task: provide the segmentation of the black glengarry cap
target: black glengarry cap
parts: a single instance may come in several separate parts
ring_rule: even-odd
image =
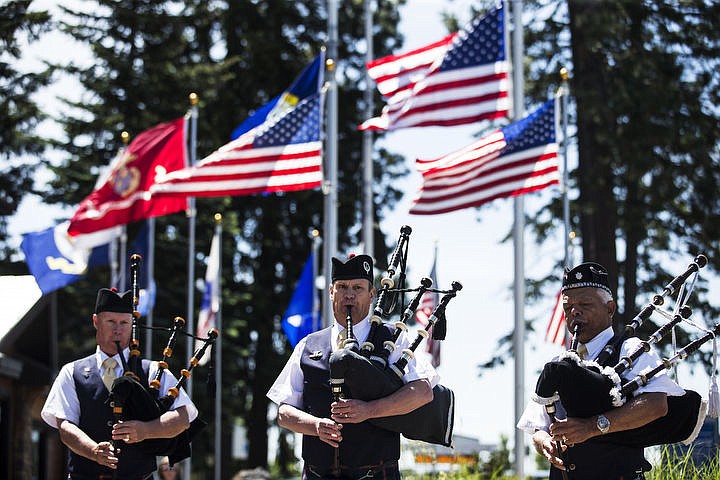
[[[608,272],[602,265],[592,262],[586,262],[580,264],[573,268],[564,272],[561,292],[577,288],[590,287],[603,289],[612,295],[608,277]]]
[[[351,256],[348,260],[344,262],[339,259],[334,257],[331,259],[332,263],[331,281],[334,282],[338,280],[367,279],[372,285],[374,281],[373,268],[373,261],[371,257],[364,254]]]
[[[132,314],[134,310],[132,292],[129,290],[123,293],[119,293],[116,289],[101,288],[97,294],[95,309],[95,313],[106,312],[128,313]]]

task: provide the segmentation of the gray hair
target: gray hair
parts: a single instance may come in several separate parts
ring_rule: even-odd
[[[596,291],[601,300],[605,303],[607,303],[614,300],[612,294],[606,290],[601,288],[595,288]]]

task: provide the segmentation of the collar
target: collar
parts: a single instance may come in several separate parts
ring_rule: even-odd
[[[105,359],[111,357],[101,350],[98,344],[96,348],[95,357],[98,369],[101,369],[103,363]],[[122,362],[119,355],[117,354],[111,356],[118,362],[118,366],[122,366]],[[126,360],[129,355],[129,347],[126,347],[123,351],[123,356]]]
[[[609,340],[613,337],[614,333],[612,327],[610,326],[598,334],[592,339],[588,342],[585,345],[588,351],[588,355],[590,359],[595,359],[597,356],[605,346]]]
[[[353,333],[360,345],[366,340],[369,333],[370,325],[369,319],[370,317],[370,312],[366,317],[358,323],[353,325]],[[336,320],[331,328],[331,344],[333,351],[338,348],[337,342],[338,334],[345,329]]]

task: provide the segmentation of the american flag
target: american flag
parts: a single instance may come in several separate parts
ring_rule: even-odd
[[[219,276],[221,252],[220,237],[217,231],[212,238],[205,278],[205,291],[203,296],[196,329],[196,335],[202,338],[206,337],[210,329],[217,328],[216,317],[220,309],[220,302],[221,298],[220,289],[220,280]],[[203,365],[209,361],[210,355],[203,357],[198,364]],[[202,346],[203,342],[197,339],[195,345],[196,350]]]
[[[439,302],[439,294],[436,292],[427,292],[423,295],[419,307],[416,311],[416,320],[421,326],[426,326],[431,315]],[[431,362],[434,368],[440,366],[440,356],[441,342],[432,338],[431,334],[427,338],[426,351],[431,354]],[[432,266],[429,277],[433,281],[433,285],[437,286],[437,274],[436,270],[437,258],[437,247],[436,247]]]
[[[300,100],[296,107],[286,112],[276,120],[269,120],[222,147],[192,167],[169,174],[154,186],[153,193],[157,195],[192,196],[207,197],[240,195],[309,189],[321,186],[322,176],[321,160],[322,156],[320,135],[321,121],[321,93]]]
[[[391,130],[400,128],[424,126],[449,126],[472,123],[482,120],[506,117],[511,107],[511,101],[508,94],[510,83],[508,79],[510,66],[507,60],[504,31],[503,8],[498,7],[483,17],[475,20],[464,29],[437,42],[401,55],[384,57],[367,64],[369,76],[376,81],[379,91],[386,99],[387,103],[380,116],[368,120],[360,126],[360,130]]]
[[[552,314],[546,330],[545,340],[550,343],[553,343],[562,346],[566,346],[566,338],[565,319],[562,298],[562,292],[559,291]]]
[[[433,160],[417,160],[416,165],[423,177],[423,184],[415,199],[410,214],[426,215],[439,214],[481,205],[497,198],[514,196],[542,189],[550,185],[559,183],[558,148],[556,137],[555,102],[550,100],[524,119],[497,130],[461,150]]]

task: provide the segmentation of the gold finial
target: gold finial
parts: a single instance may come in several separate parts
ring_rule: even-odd
[[[128,144],[130,136],[128,132],[126,131],[122,131],[120,135],[121,137],[122,142],[126,145]]]
[[[334,71],[335,69],[335,62],[333,59],[329,58],[327,58],[325,64],[326,62],[326,67],[328,71]]]
[[[563,81],[567,81],[569,77],[569,73],[567,69],[568,68],[562,67],[560,70],[560,76],[562,80]]]
[[[576,232],[574,231],[570,231],[568,235],[571,240],[574,240],[576,237]]]
[[[197,94],[193,92],[189,94],[189,100],[191,105],[194,106],[198,104],[199,98]]]
[[[311,233],[311,234],[313,238],[317,238],[319,237],[320,233],[318,229],[313,229]]]
[[[216,223],[216,224],[220,224],[222,221],[222,214],[218,213],[215,213],[214,215],[214,219]]]

